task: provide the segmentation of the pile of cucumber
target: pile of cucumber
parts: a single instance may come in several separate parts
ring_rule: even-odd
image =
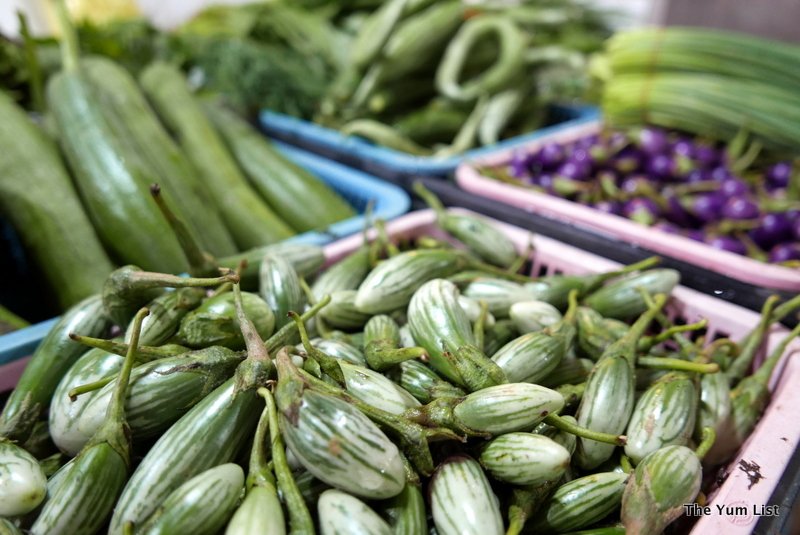
[[[602,533],[655,534],[677,519],[700,492],[703,472],[730,459],[754,427],[769,400],[768,379],[798,328],[788,335],[752,376],[747,374],[769,328],[800,306],[800,297],[781,304],[767,300],[760,324],[739,343],[724,339],[704,344],[704,323],[676,324],[664,310],[680,276],[671,269],[652,269],[654,258],[613,272],[581,276],[551,275],[533,279],[520,273],[532,251],[521,251],[485,218],[445,211],[430,192],[417,188],[438,212],[438,232],[393,242],[379,223],[372,239],[321,271],[326,258],[317,246],[272,245],[233,272],[213,262],[220,276],[185,278],[123,266],[101,281],[102,291],[68,310],[37,350],[0,416],[0,527],[4,533],[63,534],[205,534],[300,533],[441,534],[565,533],[595,527]]]
[[[0,210],[17,230],[32,258],[36,260],[63,309],[100,290],[101,281],[118,265],[132,263],[148,270],[177,274],[187,271],[191,265],[180,244],[188,237],[197,242],[202,250],[220,258],[276,242],[312,229],[321,229],[356,214],[353,208],[324,182],[281,155],[256,129],[215,101],[205,101],[191,93],[187,80],[175,66],[155,62],[142,73],[138,82],[122,67],[103,57],[79,57],[74,32],[67,22],[63,42],[63,70],[47,80],[47,111],[41,129],[6,95],[0,93],[0,143],[6,152],[0,163]],[[180,230],[175,232],[159,202],[184,223]],[[154,183],[160,190],[160,201],[150,196]]]

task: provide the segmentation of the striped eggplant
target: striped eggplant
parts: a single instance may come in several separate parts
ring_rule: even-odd
[[[209,468],[231,461],[250,434],[258,419],[258,397],[244,374],[246,361],[237,368],[237,376],[225,382],[196,405],[167,430],[152,447],[134,472],[120,497],[113,514],[109,530],[110,534],[121,535],[126,522],[141,523],[152,514],[163,500],[186,480]],[[266,373],[257,383],[267,380]]]
[[[168,341],[176,332],[183,317],[201,304],[204,294],[203,290],[198,288],[183,288],[172,292],[167,292],[157,297],[146,305],[150,313],[145,319],[142,325],[142,331],[140,335],[140,345],[147,346],[158,346]],[[123,339],[128,343],[130,339],[133,324],[130,323]]]
[[[724,436],[724,431],[729,425],[729,420],[731,412],[731,391],[727,376],[723,373],[715,373],[713,374],[703,374],[699,382],[699,399],[695,430],[695,434],[699,436],[702,429],[710,426],[718,436]]]
[[[575,479],[559,487],[540,513],[538,519],[529,527],[535,533],[566,532],[577,530],[587,527],[604,518],[620,507],[629,474],[613,472],[601,472]]]
[[[410,408],[421,406],[419,401],[401,387],[397,385],[383,375],[368,368],[351,364],[342,360],[339,364],[344,378],[346,390],[356,398],[374,407],[395,415],[400,415]]]
[[[360,366],[366,366],[367,362],[362,352],[357,348],[343,341],[334,339],[315,338],[310,341],[312,345],[322,351],[334,358],[341,360]],[[298,345],[298,349],[303,350],[302,345]]]
[[[579,425],[594,431],[615,434],[620,434],[626,429],[634,406],[635,384],[635,366],[639,341],[652,320],[658,315],[666,302],[665,294],[659,294],[654,298],[651,306],[638,318],[625,335],[608,347],[591,372],[576,416]],[[615,446],[588,439],[580,438],[576,458],[580,467],[588,470],[598,466],[612,455]]]
[[[305,303],[305,296],[300,283],[300,279],[290,262],[282,257],[266,254],[261,262],[259,277],[259,289],[261,297],[269,306],[274,315],[275,328],[279,328],[291,321],[287,315],[289,311],[301,312]]]
[[[577,439],[576,435],[558,429],[544,423],[544,428],[540,430],[536,429],[538,433],[549,438],[566,449],[570,456],[573,455],[577,447]],[[562,418],[572,424],[577,425],[577,420],[573,417],[568,415],[566,416],[562,416]]]
[[[257,487],[249,489],[245,498],[242,503],[236,510],[226,528],[225,535],[250,535],[260,532],[272,535],[286,535],[286,529],[283,511],[275,488]]]
[[[402,388],[422,403],[428,403],[437,398],[446,397],[465,397],[464,391],[442,379],[426,365],[421,362],[413,360],[403,362],[394,369],[389,372],[389,377],[393,380]]]
[[[109,275],[104,284],[102,292],[103,306],[109,318],[116,324],[122,326],[127,325],[139,308],[145,305],[163,293],[165,288],[210,287],[238,280],[236,274],[230,274],[215,278],[192,278],[152,272],[147,272],[134,265],[126,265],[115,270]]]
[[[24,449],[9,441],[0,439],[0,517],[10,517],[24,515],[38,507],[45,497],[47,480],[37,460]]]
[[[426,353],[422,347],[407,347],[401,348],[400,329],[394,319],[385,315],[376,315],[369,319],[364,328],[365,350],[365,357],[370,367],[375,370],[382,371],[407,360],[420,357]]]
[[[168,495],[156,511],[135,533],[143,535],[167,535],[183,533],[198,535],[214,535],[225,526],[232,515],[244,487],[244,473],[241,467],[232,463],[226,463],[204,471],[188,480]]]
[[[781,340],[753,374],[742,379],[730,393],[730,399],[731,403],[730,416],[704,460],[711,465],[728,461],[742,445],[755,427],[762,413],[769,403],[771,396],[769,385],[770,379],[778,363],[785,357],[789,343],[800,334],[800,324]]]
[[[452,283],[443,279],[435,279],[424,284],[415,292],[408,307],[408,315],[411,332],[416,342],[427,351],[430,365],[447,379],[460,386],[475,390],[507,381],[501,369],[484,355],[480,349],[475,346],[475,341],[469,321],[458,303],[458,288]]]
[[[121,369],[123,361],[119,356],[100,349],[91,349],[81,356],[65,375],[54,392],[48,416],[50,434],[57,447],[63,452],[71,456],[77,455],[88,440],[86,436],[79,428],[82,414],[92,399],[97,396],[98,391],[92,391],[77,397],[74,401],[70,399],[69,393],[73,388],[114,376]]]
[[[313,390],[298,391],[298,385],[292,381],[283,381],[280,377],[276,394],[276,400],[280,414],[280,429],[288,447],[300,460],[304,467],[316,477],[334,487],[356,495],[372,499],[389,498],[400,493],[405,483],[404,469],[399,450],[376,425],[357,409],[348,403]]]
[[[240,274],[240,283],[243,290],[257,290],[260,267],[261,262],[265,255],[277,256],[288,260],[300,277],[306,278],[316,274],[326,261],[323,249],[316,245],[286,242],[275,244],[259,247],[231,256],[220,258],[217,261],[220,266],[228,269],[235,270],[239,269],[242,261],[246,262],[244,269]]]
[[[326,324],[332,327],[345,330],[361,330],[370,318],[370,314],[364,313],[356,307],[355,302],[357,292],[354,290],[341,290],[330,293],[331,300],[329,304],[321,310],[319,316],[324,320]]]
[[[234,306],[234,297],[232,292],[226,292],[207,299],[196,309],[185,316],[181,322],[176,338],[181,344],[195,348],[199,348],[217,345],[236,350],[243,349],[245,345]],[[273,332],[275,328],[275,317],[269,305],[258,295],[246,292],[242,294],[243,302],[247,316],[255,322],[256,328],[262,339],[268,338]]]
[[[0,517],[0,535],[22,535],[22,531],[10,520]]]
[[[538,385],[526,383],[510,383],[486,388],[468,395],[454,406],[453,414],[458,423],[474,431],[498,434],[531,429],[549,414],[560,411],[564,404],[564,397],[557,392]]]
[[[669,295],[680,281],[680,275],[678,271],[671,269],[653,269],[637,274],[629,275],[607,285],[588,296],[584,301],[585,305],[595,310],[604,317],[623,320],[632,318],[643,314],[648,308],[640,291],[644,290],[650,294],[662,294]]]
[[[633,370],[626,359],[621,356],[603,357],[594,367],[589,377],[577,414],[577,423],[592,430],[618,434],[623,432],[628,425],[634,406],[635,383]],[[579,439],[576,457],[579,466],[588,470],[598,466],[612,455],[615,448],[613,444],[608,444],[586,439]]]
[[[480,302],[460,294],[458,300],[459,304],[466,314],[471,323],[476,323],[482,314]],[[496,320],[492,314],[487,311],[484,323],[486,328],[490,328],[494,326],[496,322]]]
[[[684,446],[666,446],[645,457],[628,480],[623,493],[621,517],[627,535],[645,535],[661,533],[665,527],[684,513],[684,504],[692,503],[700,490],[702,475],[702,467],[696,453]]]
[[[398,254],[382,262],[370,272],[359,287],[355,300],[356,307],[365,313],[374,314],[388,313],[408,305],[416,291],[428,281],[441,277],[446,277],[463,269],[468,263],[467,258],[462,252],[444,249],[440,250],[431,249],[409,251]]]
[[[428,532],[428,527],[425,500],[419,486],[413,483],[408,482],[401,493],[390,500],[387,510],[387,514],[392,520],[392,528],[394,535],[410,535],[423,534]]]
[[[610,345],[623,336],[628,331],[628,325],[620,321],[609,318],[604,318],[596,311],[587,307],[579,307],[576,314],[577,332],[577,343],[582,355],[596,361]]]
[[[165,358],[136,367],[131,375],[125,407],[128,424],[134,439],[157,437],[206,396],[233,375],[235,368],[242,361],[243,356],[223,347],[216,346],[188,353],[177,357]],[[117,384],[113,380],[90,399],[78,418],[77,429],[89,439],[102,423],[102,416]]]
[[[135,324],[130,345],[102,426],[81,451],[72,461],[60,483],[53,488],[30,530],[32,535],[71,535],[94,534],[104,525],[128,477],[131,460],[131,442],[129,429],[125,420],[124,402],[135,357],[142,320],[148,313],[147,309],[141,309],[135,316]]]
[[[335,489],[324,491],[319,499],[317,506],[321,535],[393,535],[393,531],[389,524],[366,504],[353,496]]]
[[[504,531],[498,500],[493,492],[488,479],[477,462],[468,456],[455,456],[447,459],[437,468],[430,483],[431,509],[434,524],[439,535],[502,535]]]
[[[518,331],[522,334],[530,332],[540,331],[545,328],[556,324],[563,319],[562,315],[556,307],[544,301],[523,301],[512,304],[509,310],[509,317],[514,323]]]
[[[100,296],[93,296],[85,299],[72,307],[63,315],[38,346],[19,379],[15,388],[7,400],[0,416],[0,436],[14,440],[23,441],[27,439],[36,422],[48,407],[55,391],[65,374],[86,351],[85,347],[69,338],[70,333],[78,333],[94,337],[102,336],[111,325],[111,321],[105,314]]]
[[[486,303],[491,314],[498,319],[508,318],[511,306],[516,303],[534,301],[538,298],[532,293],[527,291],[521,283],[488,276],[475,279],[464,288],[463,295],[477,301]]]
[[[411,347],[415,347],[416,343],[410,330],[410,326],[406,323],[401,326],[399,331],[400,339],[400,346],[404,348]]]
[[[556,369],[564,357],[566,350],[564,337],[554,336],[550,332],[540,331],[536,332],[529,332],[511,341],[490,357],[503,371],[510,382],[525,382],[538,383]]]
[[[505,320],[497,320],[493,326],[488,328],[484,332],[484,353],[488,355],[493,355],[505,345],[520,335],[510,318]]]
[[[514,432],[505,434],[491,441],[482,451],[479,458],[481,465],[491,474],[494,479],[518,485],[538,485],[547,481],[559,479],[570,464],[570,454],[564,447],[547,437],[539,434]]]
[[[683,372],[674,372],[666,375],[653,384],[637,401],[627,428],[627,443],[624,449],[627,456],[637,465],[647,455],[667,445],[687,445],[694,431],[697,408],[697,393],[693,379]]]
[[[594,364],[591,360],[582,358],[563,358],[559,363],[548,375],[541,379],[538,383],[549,388],[555,388],[567,384],[578,384],[586,381],[594,366]]]
[[[369,246],[362,246],[344,258],[335,263],[326,270],[316,279],[311,287],[312,292],[315,298],[319,299],[336,291],[349,290],[357,290],[366,277],[370,270]]]
[[[504,233],[484,218],[476,214],[460,214],[446,209],[438,198],[420,182],[416,182],[413,187],[414,191],[435,211],[438,225],[445,231],[466,245],[468,249],[484,261],[506,269],[513,264],[517,258],[517,250],[513,241]]]

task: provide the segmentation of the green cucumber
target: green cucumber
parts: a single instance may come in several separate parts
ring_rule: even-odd
[[[216,103],[206,103],[204,110],[224,139],[231,153],[248,178],[254,188],[282,220],[298,232],[324,229],[334,223],[355,216],[356,212],[344,199],[323,181],[295,163],[275,149],[267,138],[233,112]]]

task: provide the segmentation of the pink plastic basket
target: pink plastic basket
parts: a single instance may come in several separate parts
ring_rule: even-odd
[[[800,383],[800,363],[796,357],[800,350],[800,341],[794,341],[789,346],[771,381],[773,400],[758,425],[728,469],[730,474],[714,495],[709,496],[713,515],[700,518],[692,531],[693,535],[720,533],[735,535],[750,533],[758,520],[757,516],[722,516],[717,514],[715,504],[731,506],[744,505],[751,513],[754,506],[766,505],[800,440],[800,427],[796,422],[796,415],[800,409],[800,393],[795,386]],[[738,306],[679,285],[674,291],[668,307],[669,315],[693,322],[706,317],[708,321],[708,338],[713,339],[716,335],[739,339],[759,322],[758,314]],[[620,264],[543,236],[533,236],[532,274],[584,274],[607,271],[619,268]],[[435,222],[435,214],[428,209],[403,216],[388,223],[387,230],[390,236],[397,238],[411,238],[425,234],[446,238]],[[325,246],[327,264],[334,262],[363,245],[362,235],[355,235]],[[514,241],[519,251],[527,250],[531,236],[529,232],[497,221],[489,220]],[[764,478],[750,489],[747,475],[736,468],[740,459],[757,463]],[[787,333],[787,329],[779,326],[772,329],[768,337],[765,350],[758,358],[763,359],[765,353],[771,351]],[[15,363],[0,369],[4,380],[16,382],[23,367]],[[455,210],[461,213],[471,213],[465,210]]]
[[[734,535],[751,533],[758,519],[752,514],[754,506],[766,506],[792,455],[800,442],[800,429],[796,417],[800,409],[800,393],[796,387],[800,382],[800,361],[796,358],[800,351],[800,341],[795,340],[788,348],[772,379],[773,400],[754,431],[728,469],[730,475],[715,493],[709,497],[713,514],[699,519],[691,533],[697,535],[720,533]],[[669,304],[669,313],[692,323],[706,317],[708,321],[707,338],[711,340],[716,336],[725,336],[735,340],[740,339],[758,323],[760,315],[746,309],[679,285],[674,291]],[[535,252],[532,258],[532,274],[583,274],[608,271],[618,268],[620,264],[543,236],[533,236]],[[392,237],[412,238],[424,234],[446,238],[436,225],[432,211],[419,211],[399,218],[387,224],[387,230]],[[326,254],[330,263],[353,251],[363,243],[362,236],[353,236],[326,246]],[[495,221],[491,221],[514,241],[519,251],[525,251],[531,235],[528,231]],[[757,463],[764,478],[750,489],[748,476],[737,468],[740,459]],[[778,344],[788,331],[782,327],[776,327],[770,332],[765,349],[758,357],[759,361]],[[750,514],[743,516],[726,516],[717,514],[715,503],[730,506],[744,505]],[[456,210],[462,213],[470,213],[465,210]]]
[[[601,212],[593,208],[546,194],[503,183],[481,175],[477,167],[507,165],[514,151],[504,150],[463,164],[456,170],[456,180],[460,187],[471,193],[569,223],[587,227],[665,255],[690,263],[757,286],[786,291],[800,291],[800,270],[764,263],[736,254],[716,249],[702,243],[645,226],[620,216]],[[566,129],[537,139],[516,150],[535,151],[546,142],[567,143],[600,131],[601,123],[597,121]]]

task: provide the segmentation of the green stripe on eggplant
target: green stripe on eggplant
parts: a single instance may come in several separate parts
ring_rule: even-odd
[[[320,311],[320,317],[330,326],[334,328],[346,330],[360,330],[372,316],[356,307],[355,303],[357,292],[354,290],[339,290],[330,294],[331,299],[329,304]]]
[[[236,379],[230,379],[217,388],[168,429],[152,447],[134,472],[119,499],[112,518],[109,530],[109,534],[122,535],[125,522],[140,523],[153,513],[161,502],[187,479],[207,469],[232,460],[256,425],[260,406],[259,399],[254,391],[237,389]]]
[[[234,306],[234,297],[232,292],[227,292],[207,299],[196,309],[185,316],[181,322],[176,338],[182,344],[195,348],[199,348],[217,345],[236,350],[243,349],[245,345]],[[262,339],[268,339],[275,329],[275,317],[268,304],[259,296],[253,293],[243,292],[242,296],[243,306],[247,317],[253,321],[257,331]]]
[[[570,452],[561,445],[547,437],[539,434],[514,432],[505,434],[491,441],[481,452],[479,459],[482,466],[491,474],[494,479],[516,485],[538,485],[547,481],[559,479],[570,464]]]
[[[566,350],[563,337],[552,336],[549,332],[534,332],[521,335],[504,346],[490,358],[506,373],[509,382],[525,382],[538,383],[556,369],[563,359]]]
[[[371,271],[359,287],[355,302],[356,307],[366,313],[374,314],[387,313],[408,305],[415,292],[426,282],[434,279],[451,275],[466,267],[467,260],[463,253],[452,250],[414,250],[398,254],[382,262]]]
[[[50,435],[57,447],[63,452],[71,456],[75,456],[91,438],[92,432],[84,432],[79,425],[83,414],[93,398],[99,394],[99,390],[86,393],[79,396],[73,402],[69,397],[68,393],[76,387],[112,377],[119,372],[124,361],[120,356],[106,352],[100,349],[91,349],[82,356],[77,361],[64,376],[55,391],[50,405],[48,418]]]
[[[315,280],[311,288],[315,298],[319,299],[336,291],[345,290],[356,290],[366,277],[370,270],[370,255],[368,246],[361,246],[353,252],[329,267]]]
[[[414,535],[428,533],[428,527],[427,516],[424,497],[419,486],[411,483],[407,483],[402,492],[397,496],[390,500],[387,510],[388,515],[392,520],[392,530],[394,535]]]
[[[320,528],[322,535],[393,535],[392,527],[365,503],[354,497],[338,490],[331,489],[322,493],[317,504],[317,508]]]
[[[453,413],[458,422],[475,431],[499,434],[531,429],[549,414],[560,411],[564,404],[564,398],[560,393],[537,385],[526,383],[510,383],[486,388],[468,395],[454,407]]]
[[[459,374],[443,356],[445,352],[454,353],[461,347],[475,344],[475,342],[469,320],[458,302],[459,293],[457,287],[452,283],[443,279],[437,279],[426,283],[415,292],[408,307],[408,322],[414,341],[427,351],[431,367],[451,381],[461,382]]]
[[[47,480],[37,460],[29,453],[19,446],[6,440],[0,439],[0,517],[13,517],[27,514],[35,509],[44,500],[47,490]]]
[[[531,525],[531,529],[537,532],[563,532],[572,531],[587,527],[604,518],[620,507],[628,474],[613,472],[603,472],[594,474],[573,480],[559,487],[540,513],[537,521]]]
[[[549,303],[542,301],[523,301],[512,304],[509,310],[509,316],[514,323],[517,329],[521,334],[538,331],[556,324],[563,319],[559,310]]]
[[[250,535],[260,532],[272,535],[286,535],[286,525],[280,500],[274,488],[260,487],[253,487],[248,492],[244,500],[233,515],[225,530],[225,535]]]
[[[324,252],[320,246],[282,242],[271,245],[254,248],[239,254],[229,256],[216,260],[220,266],[237,271],[243,261],[247,264],[240,274],[240,283],[243,290],[252,291],[258,289],[258,280],[261,261],[266,254],[282,257],[290,262],[299,276],[305,278],[315,275],[325,262]]]
[[[438,467],[430,483],[431,507],[433,520],[438,533],[442,535],[502,535],[504,531],[498,500],[492,490],[488,479],[477,462],[471,458],[464,456],[450,457]]]
[[[241,467],[232,463],[226,463],[204,471],[188,480],[172,492],[160,505],[158,510],[137,530],[137,534],[146,535],[166,535],[188,533],[195,535],[215,535],[224,527],[232,515],[244,487],[245,476]]]
[[[466,393],[459,388],[445,381],[426,365],[421,362],[413,360],[409,360],[401,363],[389,372],[389,376],[402,388],[411,394],[422,403],[428,403],[434,399],[442,397],[463,397]]]
[[[9,397],[0,416],[0,436],[15,440],[23,441],[27,439],[35,423],[47,408],[57,387],[66,373],[86,350],[84,346],[70,339],[68,335],[73,332],[94,337],[102,336],[112,324],[105,314],[100,296],[96,295],[85,299],[66,312],[40,343],[24,370],[14,390]]]
[[[342,360],[339,364],[344,377],[346,390],[356,398],[368,404],[391,414],[400,415],[410,408],[417,407],[421,405],[417,399],[387,378],[379,373],[362,366],[354,365]]]
[[[316,338],[311,340],[311,344],[316,348],[324,352],[334,358],[342,360],[358,366],[367,366],[364,355],[359,349],[352,345],[340,340],[330,339]],[[303,349],[302,345],[298,345],[298,349],[302,351]]]
[[[287,313],[291,311],[302,313],[305,302],[305,296],[301,286],[299,277],[289,261],[281,257],[268,254],[262,259],[259,275],[259,287],[260,295],[269,306],[273,313],[276,329],[280,328],[291,321]]]
[[[603,287],[590,295],[584,300],[584,304],[600,313],[603,317],[626,320],[640,315],[646,311],[647,307],[641,293],[642,289],[651,295],[662,293],[668,296],[680,281],[680,274],[674,269],[652,269],[636,274],[626,276]]]
[[[374,423],[352,405],[327,395],[308,390],[298,399],[288,399],[279,391],[275,394],[281,414],[280,427],[288,447],[298,458],[306,469],[316,477],[335,487],[358,496],[374,499],[389,498],[400,493],[405,483],[404,469],[399,450]]]
[[[205,292],[199,288],[181,288],[158,296],[146,305],[150,313],[143,321],[139,341],[141,346],[159,346],[168,341],[176,332],[183,317],[201,304]],[[123,338],[127,344],[130,340],[133,322],[131,322]]]
[[[491,313],[497,318],[501,319],[509,317],[510,307],[515,303],[538,300],[534,293],[527,291],[522,284],[502,279],[490,277],[480,277],[469,283],[464,289],[462,294],[476,301],[482,301],[486,303]]]
[[[656,382],[638,399],[627,428],[627,443],[624,449],[627,456],[637,465],[647,455],[667,445],[687,445],[694,430],[698,403],[694,380],[684,373],[678,372],[669,374]]]
[[[619,355],[601,359],[595,366],[589,377],[576,417],[579,425],[595,431],[616,434],[623,433],[629,422],[634,405],[634,374],[627,360]],[[588,470],[598,466],[613,455],[615,446],[580,437],[576,456],[579,466]]]

